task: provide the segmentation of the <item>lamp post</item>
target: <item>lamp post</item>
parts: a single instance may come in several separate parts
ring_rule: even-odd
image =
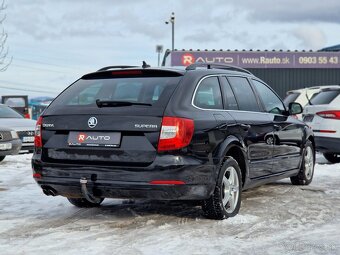
[[[163,51],[163,45],[156,45],[156,51],[158,54],[158,66],[160,66],[160,55]]]
[[[172,51],[174,51],[174,42],[175,30],[174,32],[175,26],[174,28],[175,24],[175,14],[173,11],[170,17],[169,21],[166,21],[165,24],[167,24],[171,23],[172,27]]]

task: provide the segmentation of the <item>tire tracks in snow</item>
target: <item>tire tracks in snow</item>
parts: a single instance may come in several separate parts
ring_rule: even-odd
[[[91,213],[92,209],[93,210],[97,208],[82,208],[68,216],[56,219],[48,220],[37,220],[35,223],[22,226],[19,226],[4,232],[0,234],[0,239],[20,238],[35,237],[45,235],[46,231],[50,231],[76,222],[82,218],[79,216],[85,216]]]

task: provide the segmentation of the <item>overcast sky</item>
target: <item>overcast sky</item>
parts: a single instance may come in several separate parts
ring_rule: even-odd
[[[164,45],[164,49],[171,48],[171,26],[164,23],[174,11],[176,17],[175,32],[175,49],[252,49],[315,50],[340,43],[340,14],[340,0],[316,0],[272,0],[211,0],[207,1],[187,0],[127,0],[123,1],[109,0],[7,0],[6,17],[3,26],[8,35],[9,56],[13,57],[12,63],[6,72],[0,73],[0,95],[10,92],[36,94],[32,92],[38,91],[43,94],[56,94],[84,73],[96,70],[104,66],[126,64],[140,66],[143,60],[152,65],[157,65],[157,56],[155,49],[157,44]],[[28,92],[16,90],[8,91],[5,87],[16,89],[24,89]]]

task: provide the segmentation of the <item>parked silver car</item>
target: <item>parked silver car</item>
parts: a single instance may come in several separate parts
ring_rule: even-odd
[[[36,121],[28,119],[26,119],[21,115],[11,108],[5,105],[1,104],[0,105],[0,126],[8,128],[15,130],[18,134],[18,135],[22,142],[22,147],[20,153],[31,152],[33,152],[34,148],[34,134]]]
[[[0,162],[8,155],[13,155],[18,154],[21,148],[21,140],[20,140],[16,131],[4,127],[0,127]]]

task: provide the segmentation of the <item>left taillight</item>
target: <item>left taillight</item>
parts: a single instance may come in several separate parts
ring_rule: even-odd
[[[158,146],[158,151],[174,150],[180,149],[189,145],[191,141],[194,131],[194,120],[190,119],[175,117],[163,117],[161,131]]]
[[[41,148],[42,146],[42,122],[43,118],[42,117],[38,117],[40,118],[38,119],[36,124],[35,131],[34,144],[36,148]]]
[[[331,119],[335,119],[340,120],[340,111],[338,110],[329,110],[331,111],[327,111],[317,112],[316,114],[321,117],[324,118]]]

